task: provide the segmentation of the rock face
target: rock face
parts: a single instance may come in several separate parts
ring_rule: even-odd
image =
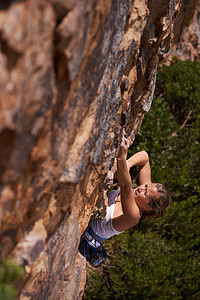
[[[148,2],[144,0],[83,0],[26,0],[0,2],[0,107],[0,222],[1,238],[0,249],[1,257],[8,257],[25,266],[26,275],[19,290],[19,299],[80,299],[83,292],[85,281],[85,261],[78,253],[79,238],[86,227],[94,209],[103,207],[105,199],[104,184],[106,175],[113,164],[124,129],[131,143],[138,132],[144,115],[150,108],[155,87],[157,66],[169,53],[175,17],[180,7],[179,0],[153,0]]]
[[[171,57],[176,56],[183,60],[195,60],[200,61],[200,0],[182,0],[182,4],[179,12],[176,19],[174,27],[174,37],[175,35],[174,42],[173,50],[171,53]]]

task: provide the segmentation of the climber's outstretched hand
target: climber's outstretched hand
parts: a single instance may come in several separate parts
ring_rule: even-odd
[[[125,159],[126,161],[127,157],[127,152],[129,147],[129,143],[128,139],[127,139],[124,137],[123,136],[121,144],[119,148],[118,157],[118,159]]]

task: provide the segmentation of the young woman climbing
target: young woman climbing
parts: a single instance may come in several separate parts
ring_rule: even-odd
[[[103,243],[112,236],[117,235],[134,226],[147,216],[156,218],[162,216],[165,212],[171,200],[171,199],[167,190],[161,183],[151,183],[151,172],[148,153],[144,151],[137,152],[137,153],[127,160],[127,153],[129,145],[128,141],[124,136],[123,138],[119,150],[117,158],[117,170],[116,174],[120,185],[120,190],[114,190],[108,193],[108,202],[107,213],[103,220],[99,219],[95,219],[90,222],[88,227],[82,237],[79,247],[80,253],[89,261],[92,266],[96,266],[101,262],[106,259],[107,255],[103,247]],[[139,186],[133,190],[132,186],[132,181],[129,172],[130,168],[134,166],[139,166]]]

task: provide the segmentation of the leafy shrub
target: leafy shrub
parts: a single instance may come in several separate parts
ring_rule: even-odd
[[[20,267],[15,265],[15,264],[8,260],[5,260],[1,262],[0,267],[0,300],[10,300],[15,299],[16,292],[15,288],[18,281],[23,275],[24,274],[24,270]]]

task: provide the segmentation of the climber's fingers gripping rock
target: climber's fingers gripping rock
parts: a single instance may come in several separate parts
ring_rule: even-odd
[[[124,137],[123,136],[121,144],[119,148],[118,157],[118,159],[126,159],[127,157],[127,152],[129,147],[129,143],[128,139],[127,139]]]

